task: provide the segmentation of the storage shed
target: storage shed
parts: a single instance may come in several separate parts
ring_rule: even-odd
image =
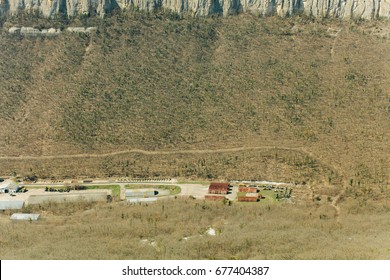
[[[157,195],[158,195],[158,191],[157,191],[154,189],[149,189],[145,188],[147,189],[127,189],[125,192],[126,197],[153,197]]]
[[[210,194],[228,194],[228,193],[230,190],[231,186],[229,183],[225,182],[212,182],[209,187],[208,192]]]
[[[263,197],[262,196],[261,194],[254,193],[250,193],[240,192],[242,193],[238,193],[238,201],[243,202],[256,202]]]
[[[11,180],[8,179],[1,182],[0,183],[0,193],[13,193],[17,192],[20,188],[20,186],[18,184]]]
[[[240,192],[253,193],[257,193],[258,191],[259,190],[255,187],[239,186],[238,191]]]
[[[20,220],[35,221],[39,219],[40,218],[40,214],[36,214],[22,213],[15,213],[11,215],[10,219],[13,220]]]
[[[0,210],[15,209],[22,209],[24,205],[24,201],[20,200],[10,200],[6,201],[0,201]]]
[[[67,202],[71,203],[80,202],[106,202],[110,200],[111,193],[106,191],[98,191],[96,190],[92,192],[68,193],[58,193],[60,194],[55,193],[43,195],[30,195],[26,201],[26,205],[34,205],[48,203],[63,203]]]

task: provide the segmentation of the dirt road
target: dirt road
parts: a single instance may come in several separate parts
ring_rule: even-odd
[[[220,149],[206,149],[184,150],[162,150],[156,151],[136,149],[125,150],[98,154],[95,153],[87,154],[56,155],[30,156],[23,155],[17,156],[0,156],[0,159],[24,160],[27,159],[34,159],[38,160],[43,159],[55,159],[78,158],[82,158],[95,157],[93,158],[112,156],[126,154],[136,153],[148,155],[161,155],[184,154],[192,154],[217,153],[234,152],[252,150],[273,149],[277,149],[297,151],[309,154],[304,148],[300,147],[291,147],[269,146],[249,146],[247,147],[239,147]]]

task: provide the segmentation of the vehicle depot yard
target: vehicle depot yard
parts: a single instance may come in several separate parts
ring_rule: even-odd
[[[148,180],[137,180],[141,182],[124,181],[123,179],[112,179],[95,182],[92,180],[84,180],[82,181],[72,180],[73,183],[61,181],[43,182],[23,182],[19,185],[14,182],[12,183],[16,189],[12,190],[6,189],[4,195],[0,195],[0,199],[3,203],[3,207],[0,202],[0,210],[13,209],[22,209],[20,204],[16,207],[12,207],[4,203],[12,203],[14,201],[22,202],[24,206],[35,204],[76,202],[81,201],[91,202],[119,200],[126,200],[131,203],[146,202],[153,202],[158,199],[179,196],[210,200],[224,200],[239,202],[259,202],[263,200],[269,203],[282,199],[291,199],[292,188],[278,186],[284,183],[270,182],[268,184],[250,185],[238,181],[234,185],[227,182],[211,182],[208,186],[204,183],[179,183],[177,184],[153,181],[152,179]]]

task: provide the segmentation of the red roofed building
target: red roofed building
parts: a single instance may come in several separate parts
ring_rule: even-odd
[[[263,195],[256,193],[239,193],[238,196],[238,201],[245,202],[256,202],[263,197],[261,196]]]
[[[253,187],[239,186],[238,192],[254,193],[257,193],[258,191],[258,189]]]
[[[230,192],[230,187],[231,187],[229,183],[225,182],[219,183],[221,182],[212,182],[209,187],[208,192],[211,194],[228,194],[229,190]]]

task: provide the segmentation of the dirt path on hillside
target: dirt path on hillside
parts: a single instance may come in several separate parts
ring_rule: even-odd
[[[159,150],[155,151],[147,150],[135,149],[125,150],[99,154],[95,153],[82,154],[60,155],[29,156],[22,155],[18,156],[0,156],[0,159],[19,160],[30,159],[34,159],[38,160],[43,159],[55,159],[78,158],[94,157],[93,158],[112,156],[126,154],[136,153],[148,155],[161,155],[184,154],[199,154],[216,153],[235,152],[251,150],[274,149],[288,150],[302,152],[307,154],[311,156],[311,153],[307,152],[304,148],[300,147],[291,147],[269,146],[252,146],[248,147],[240,147],[220,149],[205,149],[183,150]]]

